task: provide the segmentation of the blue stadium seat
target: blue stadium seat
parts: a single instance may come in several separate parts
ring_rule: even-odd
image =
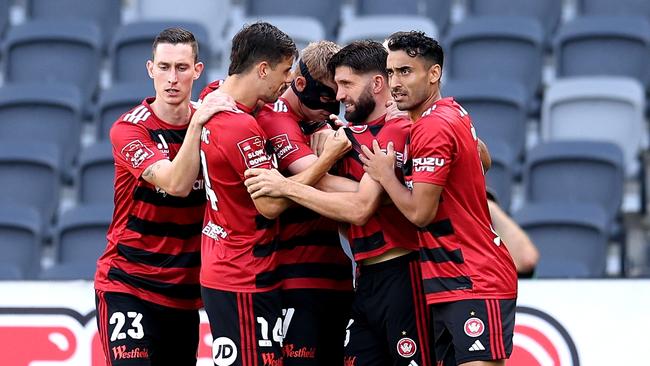
[[[590,204],[601,208],[611,224],[617,216],[621,207],[623,192],[624,175],[623,170],[623,153],[617,145],[607,142],[585,141],[559,141],[539,144],[529,151],[524,170],[525,199],[527,203],[537,204],[541,203]]]
[[[52,144],[56,145],[61,154],[61,162],[67,178],[70,177],[73,162],[79,152],[82,114],[82,98],[77,88],[71,85],[41,84],[29,83],[31,84],[14,84],[6,85],[0,88],[0,141]]]
[[[447,61],[445,65],[448,80],[468,80],[483,82],[492,80],[518,83],[526,87],[529,103],[540,90],[542,70],[544,33],[539,23],[525,17],[495,17],[468,18],[463,22],[452,26],[446,39],[446,49]]]
[[[0,0],[0,35],[3,35],[5,31],[9,26],[10,25],[9,18],[9,9],[12,2],[11,0]]]
[[[520,0],[516,1],[506,0],[468,0],[466,4],[468,15],[473,17],[480,16],[525,16],[536,20],[544,27],[547,41],[550,41],[552,35],[560,22],[562,13],[562,0],[546,0],[542,1],[536,0]]]
[[[0,257],[0,279],[5,280],[32,279],[37,275],[40,269],[41,248],[42,240],[42,219],[38,212],[33,208],[17,205],[12,205],[0,204],[0,251],[3,253]]]
[[[531,238],[540,252],[540,260],[535,271],[536,276],[540,278],[563,278],[567,277],[584,278],[597,278],[606,276],[606,266],[608,235],[608,215],[597,206],[576,204],[558,203],[541,203],[543,204],[526,205],[514,214],[513,218],[526,232]]]
[[[16,26],[10,28],[3,46],[3,52],[5,59],[4,74],[6,83],[38,83],[42,85],[52,84],[61,85],[74,85],[81,91],[86,109],[90,110],[91,101],[98,86],[99,75],[101,38],[98,27],[85,21],[67,21],[35,21]]]
[[[0,204],[16,205],[29,207],[37,211],[43,219],[44,225],[48,225],[51,221],[58,205],[60,186],[60,162],[59,151],[55,145],[44,143],[34,143],[2,142],[0,146],[0,187],[3,187],[3,194],[0,198]]]
[[[646,0],[619,0],[615,1],[607,0],[576,0],[578,14],[585,15],[605,15],[609,16],[618,15],[626,16],[630,15],[643,16],[650,20],[650,3]]]
[[[144,21],[123,25],[118,28],[112,41],[110,51],[110,58],[113,84],[120,83],[136,83],[140,82],[146,85],[151,85],[152,81],[149,76],[144,61],[152,59],[152,45],[155,38],[164,28],[175,27],[181,27],[192,32],[199,43],[199,60],[205,63],[209,68],[209,56],[211,52],[208,34],[205,28],[197,23],[178,21]],[[195,99],[206,84],[206,72],[204,71],[199,79],[194,81],[193,95]]]
[[[439,34],[444,33],[447,29],[451,13],[452,0],[409,0],[401,1],[397,7],[394,1],[384,0],[357,0],[355,10],[356,16],[416,16],[423,16],[427,17],[433,21]],[[393,29],[390,34],[396,31],[418,29],[418,27],[402,27]]]
[[[650,55],[650,21],[644,17],[636,16],[621,17],[599,16],[577,17],[576,19],[560,27],[555,41],[556,73],[559,78],[581,76],[623,76],[637,79],[647,88],[650,81],[650,64],[646,61]]]
[[[288,0],[276,0],[272,1],[262,0],[244,0],[243,2],[245,7],[246,15],[250,17],[283,16],[311,17],[321,22],[325,30],[327,39],[335,40],[340,21],[342,0],[318,1]]]
[[[109,131],[113,124],[120,116],[139,104],[146,98],[155,95],[152,83],[118,83],[113,85],[108,89],[101,91],[97,105],[95,117],[95,121],[97,128],[97,136],[98,140],[109,140]]]
[[[87,20],[97,24],[102,34],[103,44],[105,48],[112,37],[114,31],[121,22],[121,12],[122,0],[95,0],[91,1],[83,0],[27,0],[25,9],[28,18],[35,20],[53,20],[57,21],[64,20]]]
[[[503,143],[487,146],[491,157],[492,164],[485,176],[487,186],[489,190],[495,197],[499,204],[506,212],[510,211],[511,204],[512,190],[514,175],[513,167],[515,164],[509,148]]]
[[[478,135],[487,145],[490,150],[498,145],[503,149],[509,150],[510,164],[522,158],[525,150],[527,113],[527,93],[523,85],[506,80],[473,81],[469,80],[457,81],[452,80],[443,84],[442,92],[446,95],[454,97],[469,113]],[[507,158],[503,154],[501,158]]]
[[[81,205],[73,208],[63,213],[56,228],[56,234],[54,238],[55,260],[54,266],[43,271],[40,277],[46,279],[93,279],[97,260],[102,253],[107,243],[106,234],[111,221],[112,213],[112,205]]]
[[[541,136],[544,141],[573,140],[584,140],[607,141],[617,144],[624,151],[626,173],[628,177],[636,176],[639,171],[639,154],[647,145],[647,130],[644,116],[645,104],[645,94],[642,86],[637,80],[617,77],[583,77],[556,80],[547,89],[543,103],[541,121]]]
[[[390,35],[399,30],[417,30],[422,31],[434,39],[438,39],[438,32],[435,24],[429,19],[423,16],[407,15],[377,15],[375,16],[362,16],[353,18],[343,24],[339,32],[338,43],[342,45],[346,45],[356,40],[372,39],[382,43]]]
[[[79,193],[79,202],[83,204],[99,204],[112,205],[114,193],[113,183],[115,174],[114,161],[112,153],[112,144],[108,141],[102,141],[89,146],[82,150],[79,159],[79,172],[77,182]]]

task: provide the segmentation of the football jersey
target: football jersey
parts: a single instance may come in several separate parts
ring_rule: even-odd
[[[172,196],[141,178],[142,173],[152,164],[163,159],[173,160],[182,144],[188,125],[178,126],[168,124],[157,117],[149,105],[155,98],[148,98],[140,105],[121,116],[112,127],[110,134],[115,165],[115,190],[113,219],[107,234],[108,243],[104,253],[99,259],[94,285],[98,290],[128,293],[148,301],[166,306],[187,309],[197,309],[201,307],[199,280],[200,254],[200,237],[205,201],[202,175],[197,178],[190,194],[186,197]]]
[[[221,85],[223,82],[223,80],[215,80],[207,85],[200,93],[199,97],[197,101],[200,104],[207,95],[213,91],[218,89]]]
[[[428,304],[474,298],[489,299],[515,299],[517,292],[517,278],[514,263],[505,245],[492,228],[486,197],[485,181],[478,148],[478,140],[469,115],[453,98],[444,98],[433,104],[413,125],[408,146],[404,173],[407,186],[412,189],[413,183],[428,183],[443,187],[437,213],[431,224],[419,230],[420,252],[424,290]]]
[[[250,168],[270,169],[277,165],[267,143],[267,137],[254,118],[249,114],[251,110],[245,106],[237,103],[238,110],[234,112],[227,111],[216,114],[205,124],[202,133],[200,154],[208,202],[206,206],[202,239],[202,253],[201,284],[206,287],[219,290],[237,292],[260,292],[278,288],[281,284],[280,274],[277,270],[276,251],[267,249],[273,246],[278,232],[277,220],[268,220],[258,212],[244,184],[244,171]]]
[[[351,262],[343,252],[340,242],[337,223],[301,206],[292,206],[279,216],[280,232],[277,242],[269,250],[277,251],[278,270],[283,280],[282,287],[286,289],[309,288],[340,290],[352,290]],[[279,169],[287,176],[291,175],[287,169],[292,163],[302,158],[313,154],[309,144],[309,136],[303,131],[312,125],[301,122],[299,116],[293,112],[285,99],[279,98],[276,102],[265,105],[257,116],[257,121],[268,137],[277,158]]]
[[[381,205],[364,226],[350,225],[348,232],[348,238],[356,261],[360,261],[380,255],[394,248],[401,248],[416,251],[418,250],[418,238],[416,228],[393,204],[388,205]],[[361,146],[366,146],[372,150],[372,142],[376,139],[383,150],[389,142],[393,142],[396,158],[396,174],[401,178],[402,154],[411,125],[410,120],[402,118],[385,121],[385,114],[379,118],[364,125],[352,125],[344,130],[352,144],[352,148],[338,164],[339,175],[355,180],[360,181],[364,174],[363,164],[359,157],[362,153]]]

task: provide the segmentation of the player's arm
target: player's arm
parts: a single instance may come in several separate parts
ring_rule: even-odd
[[[486,144],[480,139],[478,139],[478,148],[484,173],[488,171],[490,168],[492,163],[490,154]]]
[[[332,192],[356,192],[359,187],[359,182],[327,173],[313,185],[316,188],[323,191]],[[287,170],[293,175],[297,174],[307,169],[315,163],[318,159],[315,154],[309,154],[295,161],[288,166]]]
[[[439,200],[442,193],[443,187],[433,184],[416,182],[413,186],[413,191],[410,190],[400,182],[394,172],[395,156],[392,143],[388,144],[386,153],[382,152],[376,140],[373,143],[373,151],[362,145],[362,149],[365,155],[360,157],[364,164],[364,168],[371,177],[381,184],[395,205],[409,221],[419,227],[425,227],[434,219],[437,213]]]
[[[539,252],[531,240],[522,228],[504,212],[496,202],[488,199],[488,205],[494,229],[503,240],[509,251],[513,259],[518,273],[532,273],[534,270],[539,259]]]
[[[356,192],[324,192],[310,186],[299,183],[284,177],[276,171],[271,174],[264,174],[264,169],[251,169],[250,178],[246,180],[246,184],[252,197],[264,196],[285,197],[328,218],[358,225],[364,225],[381,204],[382,187],[368,175],[363,176]]]
[[[193,183],[198,175],[200,167],[199,153],[200,147],[200,138],[203,125],[217,112],[227,110],[232,110],[236,107],[233,99],[227,95],[215,93],[210,93],[204,100],[200,107],[195,112],[191,119],[182,145],[178,153],[173,160],[163,159],[152,164],[144,170],[141,177],[147,182],[160,188],[170,195],[175,196],[185,197],[191,192]]]

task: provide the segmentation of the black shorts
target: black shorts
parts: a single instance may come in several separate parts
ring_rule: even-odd
[[[471,299],[430,305],[432,315],[435,346],[435,354],[438,360],[444,360],[443,365],[454,365],[472,361],[491,361],[509,358],[513,345],[513,334],[515,318],[516,299],[500,300]]]
[[[202,287],[201,291],[213,338],[212,355],[214,363],[218,366],[252,366],[257,365],[282,366],[281,346],[284,329],[280,294],[279,290],[256,293],[230,292]]]
[[[387,261],[372,265],[360,266],[358,282],[352,309],[352,315],[347,328],[345,354],[345,366],[432,366],[430,356],[429,317],[423,293],[420,269],[417,252]]]
[[[108,292],[96,290],[97,320],[100,338],[108,365],[150,366],[148,365],[195,365],[197,361],[197,353],[199,338],[199,315],[198,310],[184,310],[163,306],[146,301],[126,293]]]
[[[353,295],[353,291],[343,291],[312,289],[292,289],[282,291],[283,308],[285,329],[283,346],[284,366],[343,366],[343,352],[346,326],[350,317],[350,311]]]

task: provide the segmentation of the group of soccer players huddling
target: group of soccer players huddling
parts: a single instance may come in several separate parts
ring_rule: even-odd
[[[154,83],[155,94],[118,118],[110,132],[115,162],[115,208],[105,252],[99,259],[95,282],[98,329],[108,365],[196,365],[199,340],[199,309],[204,306],[212,333],[212,360],[216,366],[377,366],[504,365],[511,352],[517,289],[515,266],[502,240],[493,230],[487,204],[484,172],[489,166],[489,153],[477,136],[468,113],[451,97],[442,98],[440,86],[444,56],[437,41],[418,31],[396,32],[384,42],[356,41],[343,47],[329,41],[312,42],[298,54],[294,41],[270,23],[260,22],[245,26],[233,38],[227,79],[215,81],[203,90],[197,103],[190,102],[192,86],[203,70],[195,37],[183,28],[164,29],[154,41],[147,70]],[[356,274],[342,247],[340,235],[346,238],[356,264]],[[342,103],[347,124],[337,118]]]

